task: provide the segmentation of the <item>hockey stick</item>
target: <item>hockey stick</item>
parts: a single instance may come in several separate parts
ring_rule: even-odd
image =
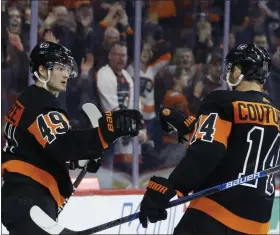
[[[92,127],[98,127],[98,121],[99,119],[102,115],[99,110],[94,104],[90,103],[85,103],[82,107],[82,109],[87,116],[91,123]],[[74,194],[79,185],[83,179],[87,172],[86,168],[86,164],[85,166],[79,174],[78,176],[73,184],[73,190],[72,195]],[[70,198],[70,197],[65,199],[63,205],[60,206],[58,210],[58,216],[64,208],[65,206],[68,202]]]
[[[33,206],[30,211],[30,215],[32,219],[37,225],[50,234],[71,235],[88,235],[104,230],[117,226],[124,223],[132,221],[139,218],[139,212],[108,222],[95,227],[80,231],[76,231],[70,230],[55,222],[37,206]],[[252,174],[218,185],[214,187],[203,190],[195,193],[191,195],[174,200],[169,203],[168,208],[169,208],[185,203],[203,196],[211,195],[218,192],[223,191],[241,184],[257,179],[265,177],[280,171],[280,165]]]
[[[83,179],[87,172],[86,167],[84,167],[81,172],[80,172],[78,176],[73,184],[73,190],[72,195],[74,194],[79,185]],[[68,202],[70,198],[71,197],[67,198],[64,201],[63,205],[61,205],[58,209],[58,214],[57,216],[61,213],[65,206]]]

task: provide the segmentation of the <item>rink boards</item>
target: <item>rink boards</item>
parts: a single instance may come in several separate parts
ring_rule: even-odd
[[[79,196],[73,196],[59,217],[59,222],[71,229],[76,230],[80,230],[99,225],[101,224],[139,211],[139,204],[143,196],[143,190],[96,190],[91,192],[87,192],[85,197],[81,192]],[[101,232],[98,234],[172,234],[173,230],[183,214],[187,205],[181,205],[168,210],[168,216],[166,220],[155,224],[150,224],[147,230],[143,229],[138,220],[133,221]],[[280,215],[280,192],[278,189],[276,193],[276,198],[273,209],[270,234],[280,234]],[[2,225],[2,232],[5,232],[5,230]]]

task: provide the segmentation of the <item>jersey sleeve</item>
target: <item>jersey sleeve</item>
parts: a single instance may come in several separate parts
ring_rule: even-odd
[[[191,135],[190,141],[186,156],[181,161],[170,175],[169,179],[175,184],[175,188],[185,194],[187,194],[200,186],[202,182],[206,179],[217,166],[225,154],[232,126],[231,106],[223,101],[224,97],[219,96],[219,92],[210,95],[206,97],[201,105],[197,119],[196,127]]]
[[[98,158],[106,146],[105,142],[102,142],[102,137],[99,133],[98,128],[93,128],[81,130],[73,130],[71,127],[67,118],[63,113],[56,111],[51,111],[39,114],[34,121],[28,128],[29,133],[34,137],[39,145],[45,152],[48,155],[55,158],[57,160],[63,162],[70,160],[75,160],[93,158],[95,157]]]

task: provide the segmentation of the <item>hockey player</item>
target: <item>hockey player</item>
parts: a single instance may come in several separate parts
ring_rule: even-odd
[[[2,151],[2,174],[4,181],[2,189],[2,222],[12,235],[47,234],[32,222],[29,213],[31,207],[38,204],[51,218],[56,219],[58,207],[62,205],[65,199],[71,195],[73,189],[66,164],[69,160],[75,162],[86,159],[91,159],[86,167],[97,170],[100,164],[92,159],[99,158],[107,146],[121,136],[129,135],[133,136],[137,135],[142,124],[141,114],[136,110],[131,110],[108,112],[99,119],[99,128],[90,128],[82,130],[76,130],[69,125],[67,114],[57,98],[59,92],[66,90],[67,80],[77,74],[77,68],[70,50],[60,45],[45,41],[35,46],[30,56],[30,66],[34,75],[35,83],[22,93],[9,112],[5,117],[6,121],[4,133],[6,144]]]
[[[154,222],[166,219],[166,208],[170,199],[176,195],[176,190],[187,196],[191,191],[195,192],[224,183],[277,165],[279,161],[280,135],[280,111],[273,106],[269,98],[262,91],[262,87],[269,73],[271,60],[267,51],[252,44],[240,45],[228,54],[226,58],[226,80],[234,91],[214,91],[205,98],[200,108],[194,130],[191,135],[188,151],[186,156],[177,166],[167,179],[160,177],[153,176],[148,184],[146,192],[140,206],[140,221],[143,227],[147,227],[147,221]],[[274,198],[275,188],[273,176],[252,181],[212,195],[191,201],[190,205],[174,231],[174,234],[228,234],[232,235],[251,234],[265,234],[269,232],[271,214]],[[182,128],[182,121],[168,121],[185,135],[192,129],[186,127]],[[170,117],[175,110],[161,109],[162,121],[166,126],[165,119]]]

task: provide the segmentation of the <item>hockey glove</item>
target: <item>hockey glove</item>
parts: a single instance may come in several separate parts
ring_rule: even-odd
[[[162,107],[160,111],[160,123],[163,131],[164,131],[170,134],[171,133],[175,131],[178,136],[178,143],[182,143],[187,140],[186,136],[193,130],[195,126],[196,118],[192,116],[189,116],[177,109],[173,108]]]
[[[140,213],[139,218],[141,225],[142,223],[143,228],[147,228],[148,219],[151,223],[155,223],[158,221],[167,219],[167,213],[166,209],[171,198],[173,198],[176,194],[175,190],[172,183],[167,179],[160,177],[152,176],[148,184],[146,193],[145,193],[140,205]]]
[[[105,145],[116,141],[119,137],[124,136],[128,136],[133,137],[138,135],[139,131],[143,128],[144,124],[144,122],[141,113],[137,110],[128,109],[124,110],[119,110],[111,112],[109,111],[105,112],[105,116],[102,116],[99,120],[99,129],[102,139],[106,142]]]
[[[89,173],[96,173],[100,167],[102,165],[103,161],[102,157],[99,158],[90,160],[85,160],[71,161],[70,164],[69,168],[70,170],[81,169],[85,168]]]

